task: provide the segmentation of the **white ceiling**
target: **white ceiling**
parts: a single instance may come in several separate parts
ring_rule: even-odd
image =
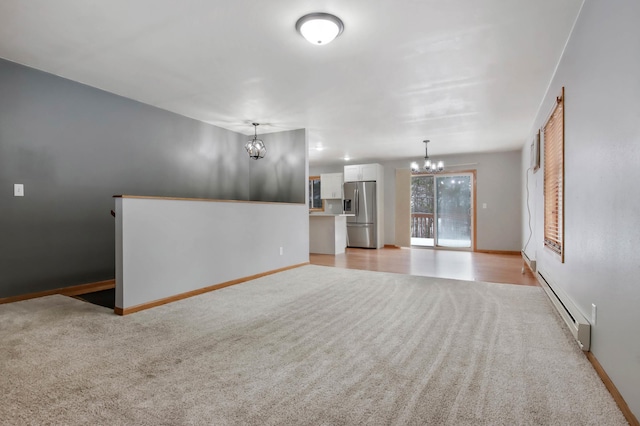
[[[429,152],[433,155],[518,149],[528,139],[533,120],[583,0],[267,0],[104,0],[1,0],[0,5],[0,57],[55,74],[234,131],[253,134],[251,122],[263,123],[258,133],[308,128],[311,165],[338,163],[347,155],[352,162],[424,156],[422,139],[430,139]],[[344,20],[345,32],[328,46],[313,46],[295,32],[296,19],[309,12],[329,12]]]

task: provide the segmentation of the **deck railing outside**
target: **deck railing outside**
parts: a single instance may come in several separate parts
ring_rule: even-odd
[[[411,238],[434,238],[434,215],[426,213],[411,213]]]

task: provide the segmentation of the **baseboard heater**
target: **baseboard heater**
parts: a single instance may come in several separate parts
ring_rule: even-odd
[[[544,272],[537,270],[537,276],[538,280],[553,304],[569,328],[576,340],[578,344],[583,351],[589,351],[590,345],[590,324],[573,303],[560,288],[545,276]]]
[[[524,250],[522,250],[521,253],[524,261],[534,275],[536,274],[536,260],[533,260],[529,258]],[[523,272],[524,274],[524,269]]]

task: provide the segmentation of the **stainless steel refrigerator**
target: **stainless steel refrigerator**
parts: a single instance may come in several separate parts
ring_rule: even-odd
[[[348,182],[344,184],[344,212],[348,214],[355,214],[347,217],[347,247],[377,248],[377,225],[376,182]]]

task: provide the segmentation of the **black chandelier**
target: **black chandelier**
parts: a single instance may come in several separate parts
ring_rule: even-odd
[[[431,161],[428,155],[428,146],[429,140],[424,140],[423,142],[425,145],[425,155],[424,160],[425,160],[423,168],[424,172],[433,173],[442,172],[444,169],[444,165],[443,161]],[[420,168],[417,162],[411,162],[411,170],[414,172],[419,172]]]
[[[266,152],[266,148],[263,141],[257,138],[257,126],[259,126],[259,123],[251,123],[254,127],[254,137],[245,144],[245,148],[250,158],[257,160],[265,157]]]

